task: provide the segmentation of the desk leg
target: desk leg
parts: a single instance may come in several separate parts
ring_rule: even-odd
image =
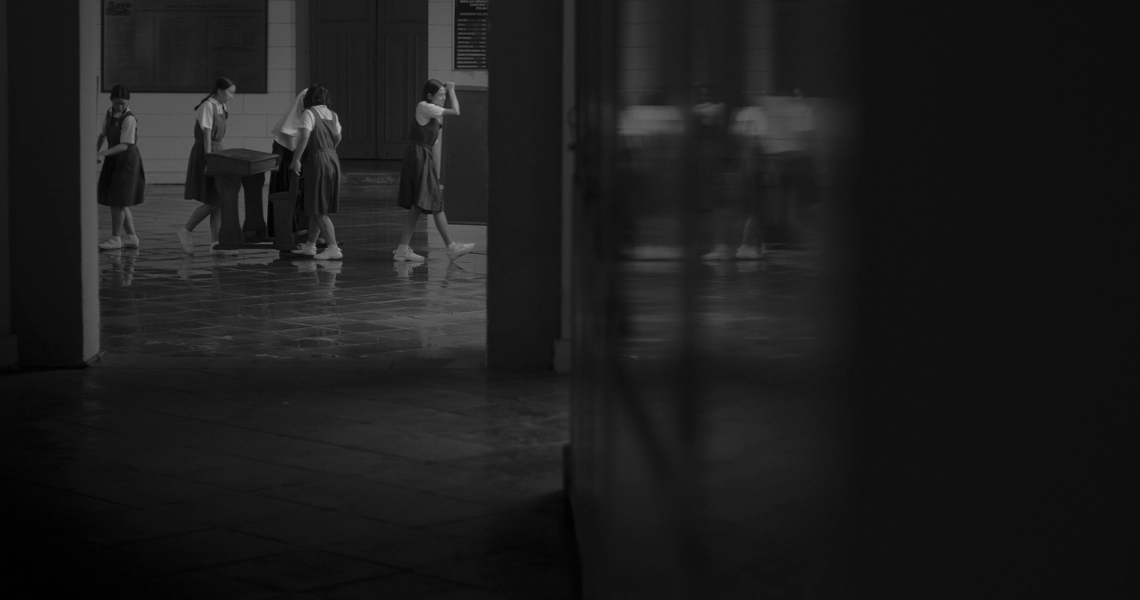
[[[276,248],[283,251],[292,251],[295,246],[293,232],[293,207],[295,200],[295,195],[291,192],[279,192],[270,195],[270,203],[272,207],[275,234],[274,239]]]
[[[214,180],[219,192],[221,201],[221,226],[219,234],[219,244],[226,249],[240,248],[244,242],[238,212],[238,192],[241,188],[241,180],[239,176],[217,176]]]
[[[264,172],[257,174],[243,177],[241,181],[244,198],[245,210],[245,221],[242,226],[243,235],[256,242],[268,241],[267,226],[264,215],[263,200],[263,188],[266,176]]]

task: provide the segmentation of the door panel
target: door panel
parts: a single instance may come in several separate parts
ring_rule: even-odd
[[[338,153],[345,159],[398,159],[402,157],[418,93],[427,77],[427,3],[422,0],[319,0],[311,3],[312,58],[311,69],[313,80],[328,87],[332,95],[330,107],[340,115],[345,131]]]
[[[402,157],[419,92],[427,78],[427,3],[404,0],[387,0],[383,19],[379,22],[380,56],[380,109],[383,116],[379,136],[379,157],[383,159],[397,159]]]
[[[398,23],[407,23],[414,24],[427,23],[427,3],[422,0],[386,0],[385,5],[386,22],[391,24]]]
[[[312,22],[313,40],[312,75],[314,82],[321,83],[331,91],[330,108],[338,113],[344,130],[342,143],[337,154],[346,159],[377,159],[377,120],[378,106],[376,90],[376,0],[324,0],[313,3]]]

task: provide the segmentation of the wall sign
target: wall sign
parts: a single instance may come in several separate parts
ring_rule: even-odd
[[[455,13],[454,20],[454,47],[455,51],[454,64],[454,70],[487,70],[488,12],[489,0],[454,0]]]
[[[268,0],[113,0],[102,3],[102,92],[108,92],[115,84],[125,84],[133,92],[181,92],[207,94],[216,79],[224,76],[234,81],[240,93],[267,93],[268,41]]]

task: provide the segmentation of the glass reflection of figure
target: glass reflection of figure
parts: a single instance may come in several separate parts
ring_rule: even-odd
[[[622,228],[623,242],[628,245],[624,254],[635,260],[678,259],[682,256],[678,245],[679,235],[674,226],[678,224],[674,207],[667,201],[679,186],[677,163],[681,158],[679,141],[683,132],[685,114],[675,106],[668,105],[662,94],[655,94],[645,105],[632,104],[621,111],[618,121],[618,135],[620,140],[623,171],[623,179],[627,184],[624,192],[628,197],[628,206],[618,207],[624,209]]]
[[[697,88],[697,101],[692,109],[695,123],[693,134],[697,150],[697,175],[698,211],[712,234],[714,249],[701,257],[706,260],[725,260],[732,257],[728,245],[728,239],[734,236],[738,225],[732,201],[739,191],[739,177],[738,158],[732,150],[733,139],[729,134],[727,105],[715,95],[714,88],[703,84]]]
[[[732,123],[732,132],[740,152],[742,183],[741,196],[743,212],[746,216],[740,245],[735,254],[738,260],[753,260],[762,258],[766,255],[767,249],[763,241],[761,217],[766,192],[768,175],[764,153],[764,138],[768,132],[768,121],[759,99],[755,99],[751,105],[743,107],[737,111]]]
[[[772,154],[775,176],[781,192],[788,234],[794,237],[800,236],[802,210],[814,204],[816,196],[816,183],[815,162],[813,157],[815,124],[814,113],[801,90],[796,88],[788,103],[786,116],[787,130],[782,133],[778,150]]]

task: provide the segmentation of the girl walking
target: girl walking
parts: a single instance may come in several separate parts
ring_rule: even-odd
[[[432,214],[437,228],[446,246],[446,250],[450,261],[468,253],[475,247],[473,243],[464,244],[454,241],[450,236],[444,211],[443,188],[440,182],[440,169],[443,116],[459,116],[460,108],[453,82],[445,84],[433,79],[424,84],[421,100],[415,108],[415,121],[410,128],[409,141],[402,163],[398,201],[398,206],[409,209],[403,228],[399,246],[393,253],[394,261],[424,261],[424,257],[413,252],[408,246],[420,213]]]
[[[177,235],[185,252],[191,255],[194,250],[191,232],[206,218],[210,219],[212,247],[217,244],[221,220],[219,193],[212,179],[206,176],[206,154],[224,149],[222,142],[225,136],[228,114],[226,103],[231,100],[236,92],[236,85],[225,77],[216,80],[212,92],[195,107],[197,115],[194,130],[195,142],[190,156],[185,187],[184,199],[198,200],[201,204],[196,208],[183,228],[178,229]],[[237,250],[214,250],[220,254],[237,255]]]
[[[298,126],[297,143],[291,166],[292,171],[303,177],[300,186],[303,192],[304,212],[309,215],[308,240],[297,252],[312,257],[317,260],[338,260],[344,257],[338,245],[334,227],[329,215],[338,213],[341,169],[336,149],[342,139],[342,128],[337,115],[326,106],[330,98],[329,91],[319,83],[308,87],[303,103],[305,108]],[[317,254],[316,249],[318,235],[328,241],[325,250]]]
[[[138,247],[139,241],[134,227],[133,218],[129,207],[144,203],[145,175],[137,143],[137,121],[129,108],[130,91],[123,85],[114,85],[110,95],[112,105],[105,117],[102,133],[98,136],[97,145],[98,156],[104,159],[98,182],[97,199],[99,204],[111,207],[112,233],[111,238],[99,243],[99,248],[105,250]],[[108,146],[107,150],[101,150],[105,140]]]
[[[271,131],[274,138],[271,149],[272,153],[280,157],[277,169],[270,174],[269,187],[269,194],[289,191],[289,174],[297,143],[298,129],[305,109],[304,100],[308,89],[298,94],[288,112],[282,115]],[[294,209],[292,233],[298,234],[306,229],[308,219],[304,217],[303,202],[298,202]],[[268,234],[272,237],[276,235],[273,203],[270,201],[268,208]]]

